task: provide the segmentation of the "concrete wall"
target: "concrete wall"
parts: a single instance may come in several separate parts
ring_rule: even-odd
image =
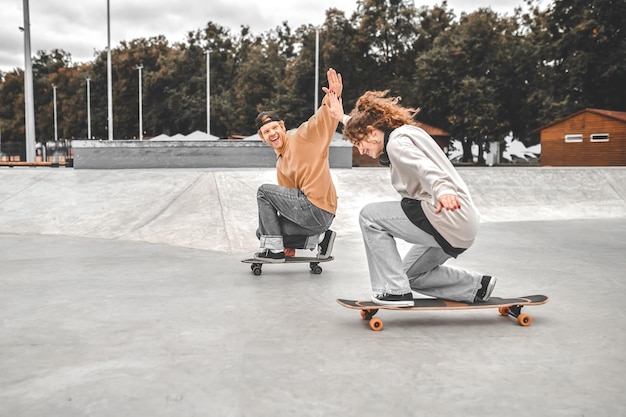
[[[276,156],[272,148],[261,141],[245,140],[191,141],[158,141],[116,140],[110,141],[88,140],[74,140],[72,144],[74,159],[74,169],[134,169],[157,168],[265,168],[275,167]],[[352,168],[352,145],[345,141],[332,141],[329,159],[331,168]]]

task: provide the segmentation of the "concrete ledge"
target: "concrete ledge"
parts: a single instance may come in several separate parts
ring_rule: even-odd
[[[131,169],[166,168],[270,168],[275,166],[276,156],[273,150],[262,141],[246,140],[192,141],[159,141],[115,140],[111,141],[75,140],[72,144],[74,159],[74,169]],[[352,147],[350,143],[336,140],[331,143],[329,160],[331,168],[352,168]]]

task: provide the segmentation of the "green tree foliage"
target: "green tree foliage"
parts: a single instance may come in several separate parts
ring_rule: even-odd
[[[327,10],[324,24],[318,28],[306,24],[292,29],[286,22],[262,34],[254,34],[244,25],[235,33],[211,21],[204,28],[189,32],[185,41],[171,44],[162,36],[125,41],[112,50],[114,139],[130,139],[138,137],[139,65],[142,65],[143,128],[146,136],[188,134],[196,130],[207,131],[206,56],[210,56],[211,134],[221,137],[255,134],[254,119],[259,111],[270,109],[280,112],[290,128],[307,119],[314,111],[315,79],[320,79],[320,89],[325,83],[325,70],[333,66],[345,78],[344,105],[348,112],[364,90],[390,90],[392,94],[401,96],[405,105],[422,108],[419,120],[445,129],[464,143],[465,160],[471,160],[470,146],[501,139],[509,133],[529,144],[537,140],[532,131],[548,122],[586,107],[626,111],[626,18],[626,3],[622,0],[554,0],[545,8],[540,0],[528,0],[525,13],[520,7],[512,16],[495,14],[491,9],[480,9],[457,17],[444,1],[438,6],[416,8],[411,0],[357,0],[357,9],[350,17],[334,7]],[[73,65],[70,54],[62,50],[39,51],[33,60],[33,68],[37,141],[44,142],[54,139],[53,84],[57,86],[58,137],[63,138],[87,138],[86,78],[90,76],[92,136],[107,139],[107,51],[96,52],[93,62]],[[20,69],[0,74],[0,126],[3,144],[24,142],[24,73]],[[315,73],[315,32],[319,33],[320,59],[319,74]]]
[[[209,21],[203,31],[188,35],[188,43],[203,45],[203,54],[210,54],[211,116],[211,134],[221,137],[225,137],[231,134],[237,134],[237,129],[241,128],[238,122],[238,106],[234,101],[233,85],[237,70],[242,60],[247,56],[251,39],[249,28],[243,26],[237,37],[231,35],[229,30]],[[203,125],[206,124],[206,91],[204,91],[202,103],[204,107],[203,118]],[[202,68],[202,73],[206,75],[206,58]],[[205,131],[207,126],[203,126],[200,130]]]
[[[369,85],[366,89],[389,89],[395,92],[406,91],[413,75],[412,67],[418,51],[414,47],[418,39],[418,32],[417,11],[414,7],[412,1],[404,0],[359,0],[358,12],[353,18],[353,23],[357,30],[356,39],[365,55],[361,59],[365,59],[368,65],[363,68]]]
[[[325,80],[325,72],[328,67],[333,67],[341,73],[345,87],[343,94],[344,108],[348,111],[353,107],[361,93],[367,89],[366,84],[368,82],[366,73],[368,61],[362,61],[368,59],[367,50],[367,44],[358,41],[358,31],[351,22],[357,18],[348,19],[343,12],[337,9],[329,9],[326,13],[326,19],[320,30],[320,74],[318,74],[320,80]]]
[[[2,136],[3,150],[8,149],[7,143],[16,143],[24,141],[25,133],[25,114],[24,89],[24,72],[16,70],[5,75],[0,86],[0,127]]]
[[[501,18],[489,9],[483,9],[471,14],[462,16],[461,21],[453,25],[436,39],[431,49],[416,60],[416,71],[414,81],[416,89],[415,96],[419,97],[423,111],[422,118],[447,130],[464,144],[464,161],[472,161],[471,146],[475,142],[481,146],[485,142],[503,137],[511,128],[506,106],[502,105],[516,88],[509,72],[508,63],[518,58],[510,55],[508,46],[515,42],[514,32],[516,28],[511,19]]]
[[[626,96],[615,92],[626,90],[626,7],[626,3],[622,0],[556,0],[544,13],[535,5],[533,16],[527,16],[527,26],[532,30],[528,37],[535,50],[535,54],[538,58],[538,72],[543,77],[541,85],[551,93],[547,96],[533,102],[542,108],[540,120],[544,123],[586,107],[620,110],[626,109]]]
[[[453,11],[448,9],[447,2],[443,1],[441,6],[434,6],[433,8],[423,7],[419,10],[417,18],[419,22],[418,33],[418,38],[413,47],[420,53],[427,51],[431,49],[435,40],[450,28],[455,19],[455,15]]]

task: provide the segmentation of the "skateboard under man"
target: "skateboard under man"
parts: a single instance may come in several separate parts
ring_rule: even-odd
[[[316,274],[321,274],[323,270],[321,266],[319,266],[320,263],[327,262],[334,260],[334,256],[332,256],[323,259],[315,257],[286,257],[284,262],[278,262],[280,263],[266,261],[256,258],[250,258],[244,259],[240,262],[251,264],[251,269],[254,275],[258,276],[262,274],[262,268],[263,264],[270,264],[279,265],[283,264],[304,263],[309,263],[311,273]]]
[[[531,316],[520,313],[524,306],[540,305],[548,302],[549,298],[544,295],[532,295],[515,298],[509,298],[491,297],[487,302],[469,303],[457,302],[439,299],[414,299],[414,306],[403,307],[379,305],[369,300],[359,300],[337,299],[339,304],[347,308],[360,310],[362,319],[369,321],[370,328],[375,331],[379,331],[383,329],[383,321],[379,318],[374,318],[374,315],[380,310],[399,310],[403,311],[436,310],[456,310],[479,309],[498,308],[499,313],[503,316],[510,316],[516,318],[519,324],[523,326],[529,326],[532,322]]]

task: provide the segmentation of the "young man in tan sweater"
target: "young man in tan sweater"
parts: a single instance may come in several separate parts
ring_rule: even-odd
[[[343,114],[343,107],[339,104],[343,87],[341,75],[331,68],[327,72],[329,86],[322,88],[326,95],[316,113],[308,120],[295,129],[287,131],[283,121],[276,112],[267,111],[259,114],[255,120],[260,138],[273,148],[277,156],[276,164],[278,185],[272,184],[264,184],[259,187],[257,194],[259,221],[258,235],[260,242],[260,251],[255,254],[256,258],[271,262],[284,262],[286,256],[293,256],[296,249],[318,249],[317,257],[323,259],[331,256],[336,233],[329,229],[335,217],[337,206],[337,194],[332,180],[328,158],[330,144],[334,133]],[[329,105],[328,94],[336,98],[333,105]]]

